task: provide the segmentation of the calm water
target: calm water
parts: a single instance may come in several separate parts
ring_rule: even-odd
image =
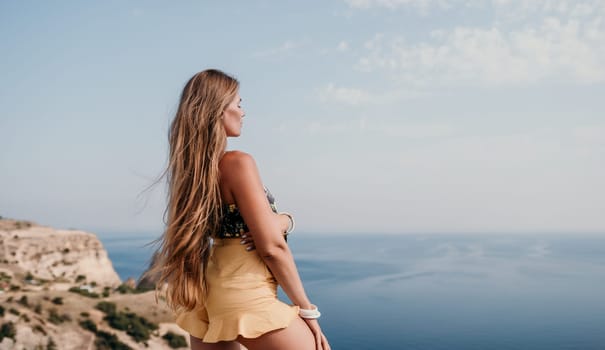
[[[427,234],[392,236],[371,234],[365,235],[325,235],[294,233],[289,240],[309,297],[322,311],[321,324],[334,349],[550,349],[605,349],[605,235],[445,235]],[[147,264],[153,249],[142,246],[152,238],[123,235],[100,235],[118,272],[123,280],[130,276],[138,277]]]

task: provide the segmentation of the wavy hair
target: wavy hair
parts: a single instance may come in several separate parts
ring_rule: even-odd
[[[219,185],[219,161],[226,148],[226,133],[221,119],[222,113],[235,96],[239,88],[239,82],[234,78],[219,70],[209,69],[195,74],[184,86],[176,114],[169,128],[169,160],[166,170],[168,187],[167,204],[164,214],[169,213],[164,232],[156,242],[160,244],[152,269],[145,274],[156,273],[159,277],[156,286],[156,297],[162,286],[166,285],[166,303],[174,310],[182,309],[191,310],[197,305],[203,304],[207,291],[205,273],[211,254],[210,236],[219,229],[222,212],[222,202]]]

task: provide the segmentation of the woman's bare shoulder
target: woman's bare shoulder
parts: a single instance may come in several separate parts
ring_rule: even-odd
[[[231,175],[254,170],[256,167],[255,161],[251,154],[238,150],[233,150],[225,152],[219,163],[219,167],[222,173],[228,176]]]
[[[219,164],[223,166],[232,166],[238,163],[243,163],[247,162],[254,161],[254,159],[251,154],[238,150],[229,150],[231,151],[226,151],[221,159]]]

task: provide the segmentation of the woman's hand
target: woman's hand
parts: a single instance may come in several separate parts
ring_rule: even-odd
[[[315,338],[316,350],[329,350],[331,349],[326,337],[322,332],[317,319],[308,319],[302,318],[307,324],[312,332]]]
[[[241,240],[240,242],[241,244],[246,246],[246,250],[249,251],[255,250],[256,248],[254,244],[254,242],[252,238],[248,233],[245,233],[241,235]]]

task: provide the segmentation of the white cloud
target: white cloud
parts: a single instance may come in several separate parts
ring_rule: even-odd
[[[350,8],[362,9],[379,8],[395,9],[408,6],[416,9],[422,13],[427,13],[431,8],[435,7],[443,9],[446,9],[456,5],[452,1],[440,0],[344,0]],[[459,1],[456,1],[458,5],[463,4]]]
[[[558,0],[492,0],[491,7],[492,7],[496,18],[496,22],[522,22],[542,17],[550,16],[554,16],[562,18],[574,18],[596,16],[602,16],[605,12],[605,3],[601,0],[588,0],[580,1]]]
[[[334,101],[342,103],[351,105],[355,105],[367,103],[373,98],[367,91],[358,88],[340,87],[335,86],[332,82],[327,85],[319,91],[319,97],[321,101]]]
[[[484,18],[494,17],[492,21],[482,26],[468,26],[454,23],[450,28],[435,28],[427,33],[427,38],[419,41],[399,34],[378,34],[364,43],[362,52],[358,57],[356,68],[363,72],[383,72],[405,86],[472,85],[530,84],[545,81],[592,83],[605,81],[605,0],[572,1],[568,0],[456,0],[345,0],[349,7],[359,9],[382,8],[392,9],[407,8],[418,9],[423,15],[433,10],[458,10],[462,7],[472,16],[476,14]]]
[[[402,8],[413,8],[425,14],[432,10],[439,10],[444,11],[465,8],[483,9],[488,8],[492,9],[497,17],[519,20],[539,13],[543,14],[554,13],[576,16],[580,16],[592,14],[596,11],[602,11],[605,6],[602,0],[586,0],[582,1],[568,0],[452,0],[343,0],[349,7],[354,9],[365,10],[376,8],[385,8],[390,10],[394,10]]]
[[[572,18],[564,21],[556,17],[545,17],[537,25],[529,25],[520,29],[508,29],[494,25],[488,28],[468,27],[459,26],[449,30],[435,30],[430,33],[430,39],[424,42],[413,43],[400,36],[387,37],[383,34],[378,34],[364,44],[366,52],[358,60],[356,68],[363,72],[382,71],[389,75],[395,75],[400,82],[413,86],[462,84],[471,85],[492,85],[526,83],[532,83],[547,80],[570,81],[583,83],[600,82],[605,81],[605,24],[605,16],[598,16],[594,18],[582,20]]]

